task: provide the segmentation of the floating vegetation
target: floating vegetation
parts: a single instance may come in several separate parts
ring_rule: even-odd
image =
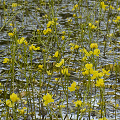
[[[15,1],[4,0],[0,2],[0,27],[0,58],[1,62],[0,75],[0,119],[3,120],[71,120],[116,120],[120,119],[120,45],[120,4],[119,0],[110,1],[104,0],[97,1],[95,0],[74,0],[66,1],[62,0],[58,1],[52,0],[47,1],[43,0],[36,1],[34,0],[23,1],[19,0]]]

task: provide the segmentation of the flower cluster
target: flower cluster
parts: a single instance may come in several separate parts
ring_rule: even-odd
[[[29,46],[29,50],[40,50],[40,47],[36,47],[32,44],[33,45]]]
[[[72,92],[73,91],[75,91],[76,87],[76,82],[74,80],[73,83],[70,85],[72,86],[67,88]]]
[[[62,67],[60,66],[64,65],[64,59],[62,59],[59,64],[58,62],[55,66],[58,67]]]
[[[18,98],[17,94],[13,93],[10,95],[10,99],[12,100],[7,100],[6,103],[7,106],[12,107],[14,106],[14,102],[20,101],[19,100],[19,96]],[[12,102],[11,103],[11,101],[12,101]]]
[[[48,103],[54,102],[54,98],[53,100],[52,97],[49,93],[46,93],[48,94],[43,96],[44,104],[47,105],[48,105]]]
[[[9,61],[9,59],[8,58],[4,58],[3,64],[4,63],[8,63]]]

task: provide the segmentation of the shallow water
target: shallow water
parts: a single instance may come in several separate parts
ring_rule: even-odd
[[[6,12],[5,14],[3,8],[3,3],[1,4],[0,9],[0,25],[2,29],[0,32],[0,62],[1,60],[0,67],[0,72],[1,76],[0,79],[2,84],[3,82],[7,90],[5,91],[9,91],[11,85],[5,81],[10,81],[12,78],[8,75],[9,66],[2,63],[4,58],[10,56],[10,44],[11,40],[8,35],[8,31],[10,31],[12,27],[9,26],[9,24],[15,21],[14,25],[17,29],[17,33],[19,34],[19,38],[21,37],[25,37],[27,41],[34,44],[44,48],[42,44],[37,42],[36,35],[34,36],[36,30],[39,29],[42,31],[46,28],[46,22],[42,16],[46,13],[52,17],[51,13],[49,14],[51,8],[48,6],[49,1],[46,1],[46,6],[40,5],[39,1],[33,1],[35,0],[27,2],[23,11],[23,6],[19,6],[16,10],[20,13],[16,14],[15,10],[13,13],[11,6],[8,7],[10,16],[8,16]],[[68,44],[71,42],[79,44],[81,40],[81,36],[79,34],[82,28],[79,27],[80,24],[83,24],[83,29],[86,24],[88,24],[87,20],[92,20],[94,17],[94,20],[99,20],[101,16],[97,16],[97,14],[100,10],[97,2],[92,0],[84,1],[80,9],[80,13],[83,19],[78,19],[78,21],[75,21],[72,16],[73,16],[72,7],[79,1],[67,1],[61,0],[63,1],[55,1],[54,4],[55,15],[58,19],[57,34],[58,41],[62,45],[58,47],[64,46],[64,42],[60,39],[62,30],[70,32],[70,37],[66,44],[64,52],[64,58],[67,59],[71,54]],[[107,66],[112,65],[116,62],[120,61],[120,45],[112,43],[120,43],[120,32],[119,28],[113,29],[117,26],[113,23],[109,23],[107,31],[105,26],[106,26],[108,19],[113,17],[111,16],[120,16],[120,12],[117,13],[114,9],[111,13],[105,13],[103,19],[100,24],[101,32],[96,32],[93,36],[94,42],[99,42],[99,48],[101,52],[99,62],[99,66],[109,69]],[[106,113],[106,117],[113,119],[115,118],[113,105],[114,105],[115,101],[114,97],[117,96],[116,103],[120,105],[120,72],[116,75],[114,71],[114,66],[111,66],[111,73],[110,77],[106,80],[105,84],[110,86],[105,88],[105,95],[106,101],[112,101],[113,104],[108,104]],[[20,92],[25,90],[26,81],[27,81],[23,74],[26,74],[26,77],[32,79],[31,76],[35,76],[38,81],[41,76],[33,69],[32,75],[29,74],[29,71],[25,70],[26,69],[23,60],[17,60],[18,64],[22,64],[21,72],[18,66],[15,66],[15,83],[16,93]],[[64,95],[64,93],[61,86],[56,84],[54,81],[55,77],[60,76],[56,72],[50,79],[45,73],[44,78],[44,83],[41,88],[43,93],[46,88],[46,84],[47,84],[49,79],[54,82],[50,83],[51,87],[49,87],[50,91],[57,95],[61,94],[61,99]],[[39,100],[37,95],[37,91],[40,91],[39,85],[35,84],[34,99],[33,101],[33,96],[29,98],[31,103],[36,103],[32,106],[36,108],[35,109],[38,116],[35,117],[39,117]],[[41,52],[39,52],[34,54],[32,62],[34,67],[39,66],[37,65],[43,61],[43,56]],[[76,55],[72,55],[71,61],[71,67],[79,70],[78,64],[80,63],[78,61],[81,57],[81,55],[76,53]],[[84,79],[76,72],[71,70],[71,76],[68,78],[72,81],[73,80],[77,82],[80,80],[82,81]],[[51,56],[53,55],[56,50],[57,46],[56,44],[44,42],[47,47],[49,51]],[[80,45],[86,47],[86,49],[90,50],[88,43],[90,39],[88,35],[83,33],[83,38],[82,40],[84,44]],[[52,68],[52,65],[55,60],[50,59],[47,64],[47,68]],[[98,100],[93,101],[94,109],[99,110]],[[68,30],[67,18],[74,20],[70,25]],[[107,37],[107,33],[116,33],[114,37],[112,38]],[[72,96],[70,93],[69,98],[70,104],[74,97],[74,93]],[[3,29],[4,21],[3,17],[4,13],[6,17],[6,24]],[[117,119],[120,119],[120,111],[118,108],[117,113]],[[91,118],[97,119],[98,115],[96,112]],[[84,94],[83,89],[81,85],[80,91],[82,97]],[[67,115],[66,114],[66,108],[64,108],[62,112],[63,116]],[[117,0],[111,2],[114,7],[117,2]],[[46,38],[44,35],[40,37],[46,42]],[[28,91],[32,92],[32,87],[30,84]],[[117,83],[116,94],[114,85],[116,84],[117,79]],[[7,5],[11,4],[11,0],[6,2]],[[30,58],[27,59],[28,65],[30,65]],[[93,95],[90,97],[94,98],[95,93],[93,88]],[[23,5],[23,1],[18,1],[19,4]],[[76,119],[76,115],[72,115],[73,119]],[[113,46],[109,48],[110,41]],[[10,18],[13,14],[17,15],[14,17]],[[106,48],[104,48],[104,42],[106,42]],[[4,97],[2,92],[1,99],[5,98]],[[88,115],[84,115],[84,117],[86,120]],[[109,51],[113,48],[114,48],[110,54]],[[30,107],[29,111],[32,111],[32,107]],[[7,98],[9,98],[10,93],[9,92]],[[66,105],[66,101],[62,103]],[[4,107],[3,103],[0,107]],[[88,28],[85,28],[86,33]],[[99,93],[99,91],[96,91],[96,94]],[[40,9],[39,11],[37,8],[38,6]],[[95,12],[95,15],[91,14]],[[95,8],[94,10],[94,6],[96,6]],[[53,42],[55,41],[50,40]],[[26,71],[26,73],[23,72]]]

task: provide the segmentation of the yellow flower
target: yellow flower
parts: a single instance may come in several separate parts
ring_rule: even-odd
[[[98,119],[99,120],[109,120],[105,118],[107,117],[102,118]]]
[[[72,11],[76,9],[77,7],[78,9],[78,4],[76,4],[76,6],[75,4],[72,10]]]
[[[12,37],[14,36],[14,33],[8,33],[9,36]]]
[[[90,28],[92,25],[92,23],[89,23]]]
[[[90,48],[98,48],[98,47],[97,43],[91,43]]]
[[[104,80],[102,79],[98,79],[100,80],[97,80],[95,85],[98,87],[104,87]]]
[[[56,81],[58,81],[58,78],[55,78]]]
[[[76,17],[76,14],[73,14],[73,17]]]
[[[69,19],[66,21],[71,22],[72,22],[72,19]]]
[[[43,65],[38,65],[38,68],[43,69]]]
[[[77,4],[73,7],[77,8],[78,6],[78,4]]]
[[[66,39],[65,38],[65,36],[62,36],[62,40]]]
[[[59,64],[58,62],[55,66],[58,67],[62,66],[64,63],[64,59],[62,59]]]
[[[70,76],[70,73],[68,73],[68,68],[63,68],[61,71],[62,74],[65,75]]]
[[[54,98],[53,100],[52,97],[49,93],[46,93],[48,94],[43,96],[44,104],[47,105],[49,103],[54,102]]]
[[[54,21],[49,21],[47,24],[47,28],[51,26],[52,25],[54,25]]]
[[[10,100],[11,98],[12,102],[17,102],[19,99],[20,98],[16,95],[18,94],[12,93],[12,95],[10,95]]]
[[[64,108],[65,108],[65,105],[61,105],[57,107]]]
[[[24,41],[24,44],[27,45],[28,45],[28,43],[25,39]]]
[[[100,50],[99,49],[95,49],[93,54],[97,56],[99,56],[100,52]]]
[[[117,16],[117,20],[120,20],[120,16]]]
[[[79,45],[75,45],[74,48],[74,49],[78,49],[79,47]]]
[[[7,106],[12,107],[13,105],[10,100],[7,100],[6,103]]]
[[[80,112],[85,112],[86,110],[86,108],[82,109],[81,108]]]
[[[62,31],[62,34],[65,35],[65,31]]]
[[[108,75],[109,76],[110,75],[109,71],[111,70],[106,71],[105,69],[102,69],[103,73],[103,75]]]
[[[56,51],[53,57],[58,57],[59,52],[57,51]]]
[[[75,107],[81,106],[82,102],[83,101],[77,100],[75,103],[74,101]]]
[[[80,60],[85,61],[87,60],[87,59],[86,55],[85,57],[84,57]]]
[[[50,69],[48,72],[47,70],[47,74],[50,75],[53,73],[50,73]]]
[[[114,7],[110,5],[110,9],[114,9]]]
[[[91,29],[96,29],[98,27],[94,25],[93,26],[92,24]]]
[[[24,42],[25,38],[23,37],[19,40],[20,39],[17,40],[18,44],[22,44]]]
[[[53,31],[49,28],[48,28],[42,32],[44,33],[42,34],[46,35],[47,33],[51,33]]]
[[[72,86],[67,88],[72,92],[73,91],[75,91],[76,87],[76,82],[74,80],[73,83],[70,85]]]
[[[119,106],[119,104],[116,104],[116,108],[120,107]]]
[[[105,5],[104,2],[102,2],[100,3],[103,10],[105,10],[108,5]]]
[[[12,7],[17,7],[17,3],[12,3]]]
[[[9,59],[8,58],[4,58],[3,64],[4,63],[8,63],[9,61]]]
[[[116,10],[120,11],[120,7]]]
[[[84,66],[88,69],[92,69],[93,65],[92,64],[88,64],[88,63]]]
[[[33,45],[29,46],[29,50],[31,51],[32,50],[40,50],[40,47],[36,47],[32,44]]]

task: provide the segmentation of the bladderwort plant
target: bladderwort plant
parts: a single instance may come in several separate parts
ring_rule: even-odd
[[[118,0],[112,1],[92,1],[88,0],[60,1],[51,0],[47,1],[43,0],[35,1],[18,1],[16,2],[3,0],[4,2],[0,1],[0,7],[3,11],[3,16],[1,22],[0,34],[3,34],[3,38],[8,40],[9,46],[4,50],[0,51],[3,54],[1,60],[2,70],[1,68],[0,101],[0,108],[2,112],[0,112],[0,119],[13,119],[17,120],[22,119],[31,119],[35,120],[40,119],[42,120],[47,119],[56,119],[60,120],[69,119],[74,119],[79,120],[84,119],[95,120],[93,119],[104,120],[111,119],[111,113],[115,120],[119,119],[118,113],[119,107],[119,55],[119,47],[120,43],[119,38],[120,30],[119,28],[120,18],[119,14],[120,8]],[[4,33],[7,33],[6,37],[4,37]],[[110,111],[112,107],[114,111]]]

